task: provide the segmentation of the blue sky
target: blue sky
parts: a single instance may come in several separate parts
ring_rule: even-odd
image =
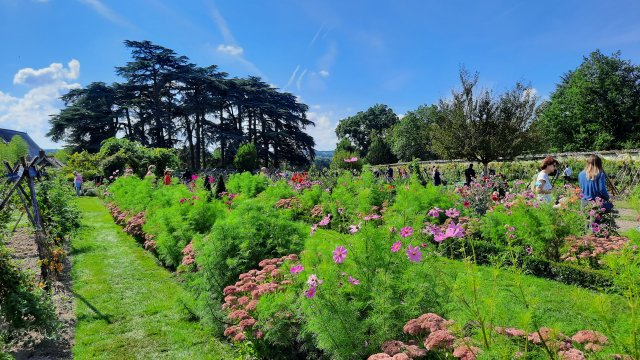
[[[407,0],[383,1],[231,0],[227,1],[199,0],[0,0],[0,127],[28,131],[42,147],[60,147],[46,138],[49,115],[57,113],[62,105],[57,98],[69,89],[96,81],[119,81],[113,70],[130,59],[122,40],[149,40],[172,49],[203,66],[214,64],[234,76],[259,75],[268,83],[297,95],[310,107],[309,117],[318,124],[309,131],[315,137],[318,150],[332,149],[335,144],[335,126],[339,120],[377,103],[387,104],[400,114],[448,95],[457,84],[458,69],[462,65],[481,74],[481,85],[501,91],[520,81],[530,83],[542,98],[548,96],[563,73],[578,66],[583,56],[598,48],[608,54],[620,49],[624,58],[640,64],[640,1],[634,1],[431,1]]]

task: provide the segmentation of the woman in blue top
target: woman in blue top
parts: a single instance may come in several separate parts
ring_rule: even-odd
[[[609,201],[610,197],[607,191],[606,182],[606,175],[603,170],[602,159],[595,155],[591,155],[588,159],[584,170],[580,172],[579,177],[578,175],[580,189],[584,200],[589,201],[593,201],[597,198],[601,198],[606,202],[602,205],[609,211],[613,206]]]

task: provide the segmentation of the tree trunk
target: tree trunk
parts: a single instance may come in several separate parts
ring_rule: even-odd
[[[195,155],[194,150],[193,137],[191,123],[190,119],[188,115],[185,115],[185,120],[186,132],[187,140],[189,148],[190,161],[192,169],[193,168],[195,168]]]

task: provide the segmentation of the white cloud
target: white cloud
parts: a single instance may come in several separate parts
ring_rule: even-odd
[[[118,25],[126,27],[133,28],[133,26],[125,19],[121,16],[105,5],[99,0],[76,0],[86,5],[101,16],[106,19]]]
[[[73,59],[68,63],[68,67],[66,70],[61,63],[51,63],[48,67],[40,69],[27,68],[21,69],[14,75],[13,82],[15,84],[21,84],[31,86],[37,86],[63,80],[75,80],[79,76],[80,64],[78,60]]]
[[[79,83],[71,82],[79,77],[80,63],[74,59],[68,63],[66,68],[58,63],[54,63],[45,68],[39,69],[26,68],[18,71],[14,77],[14,83],[31,88],[21,97],[16,97],[4,92],[0,92],[0,127],[27,132],[38,144],[44,148],[58,147],[46,135],[50,127],[49,122],[50,116],[59,112],[63,105],[59,98],[71,89],[80,87]]]
[[[315,111],[307,112],[307,118],[315,122],[315,127],[311,127],[307,128],[308,133],[314,138],[316,144],[314,149],[321,150],[334,150],[337,143],[337,138],[335,132],[336,124],[332,121],[333,113],[331,112],[323,112],[320,109],[321,107],[317,105],[312,105],[311,108],[320,110],[321,111]]]
[[[330,73],[329,71],[325,70],[321,70],[317,73],[322,77],[329,77]]]
[[[229,45],[220,44],[217,48],[217,51],[233,56],[241,56],[244,52],[243,48],[239,46]]]

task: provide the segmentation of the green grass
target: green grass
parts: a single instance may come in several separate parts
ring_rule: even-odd
[[[232,359],[231,349],[214,338],[213,334],[196,320],[192,319],[183,304],[192,302],[190,295],[173,277],[171,273],[158,265],[150,254],[146,252],[114,222],[100,200],[96,198],[79,198],[78,204],[83,214],[82,228],[79,235],[72,241],[73,267],[72,271],[77,320],[73,356],[77,359]]]

